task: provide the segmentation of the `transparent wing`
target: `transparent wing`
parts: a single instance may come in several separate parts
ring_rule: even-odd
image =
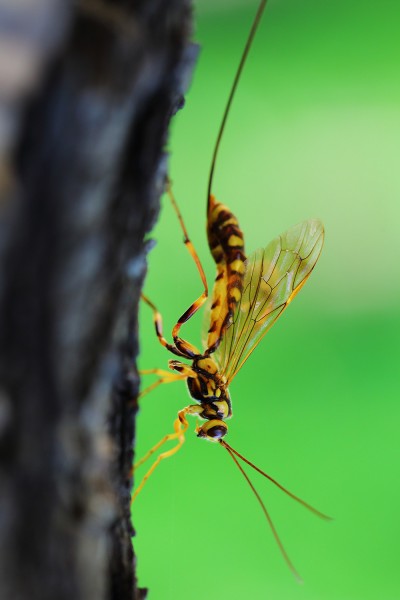
[[[308,220],[293,227],[275,239],[264,249],[259,249],[247,259],[242,297],[236,309],[232,323],[225,332],[222,342],[213,355],[220,369],[220,373],[226,376],[228,382],[230,382],[266,333],[306,282],[318,259],[322,248],[324,232],[322,223],[317,220]]]

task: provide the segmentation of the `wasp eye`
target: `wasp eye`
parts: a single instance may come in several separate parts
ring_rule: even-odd
[[[219,426],[217,425],[208,430],[208,436],[212,438],[216,438],[219,439],[226,435],[228,429],[224,426]]]

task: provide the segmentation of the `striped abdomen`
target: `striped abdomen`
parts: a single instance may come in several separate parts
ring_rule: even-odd
[[[209,246],[217,267],[217,274],[213,291],[211,308],[209,333],[207,341],[208,353],[215,351],[219,344],[226,328],[231,322],[235,308],[241,298],[243,277],[245,266],[244,242],[243,235],[236,218],[226,206],[218,202],[211,195],[207,230]]]

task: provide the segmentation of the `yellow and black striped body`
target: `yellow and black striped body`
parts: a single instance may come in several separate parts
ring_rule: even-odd
[[[192,398],[201,405],[197,407],[191,407],[191,414],[195,414],[208,422],[198,429],[196,434],[200,437],[204,437],[216,441],[226,435],[228,429],[227,425],[224,421],[232,416],[231,402],[227,386],[226,379],[219,374],[217,365],[213,359],[209,356],[197,356],[193,361],[191,366],[172,359],[169,363],[170,368],[175,370],[186,376],[189,392]]]
[[[207,354],[214,352],[217,348],[227,327],[231,323],[234,311],[240,300],[243,288],[243,276],[245,269],[245,259],[244,238],[237,219],[227,207],[219,202],[211,195],[210,199],[207,230],[209,247],[217,267],[217,273],[211,302],[210,323],[207,342]]]

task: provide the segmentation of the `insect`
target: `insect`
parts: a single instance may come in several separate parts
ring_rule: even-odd
[[[197,436],[217,444],[224,448],[239,469],[258,500],[284,558],[294,575],[300,579],[284,548],[264,503],[241,464],[245,463],[268,479],[289,496],[323,519],[329,518],[289,491],[232,447],[225,439],[228,432],[228,420],[233,416],[229,385],[264,336],[307,281],[319,257],[323,243],[324,230],[321,221],[309,220],[295,226],[276,238],[265,248],[259,249],[247,257],[245,251],[244,238],[237,219],[228,207],[218,202],[212,192],[213,177],[218,151],[231,105],[242,70],[267,1],[262,0],[259,5],[232,87],[217,137],[209,175],[207,199],[207,234],[209,247],[216,265],[217,272],[206,318],[207,322],[207,333],[203,342],[204,347],[200,350],[180,336],[181,327],[204,305],[209,295],[205,273],[188,233],[173,194],[171,183],[167,180],[167,191],[180,223],[184,238],[184,242],[198,269],[204,288],[202,293],[181,316],[172,331],[172,342],[168,342],[163,333],[162,318],[156,307],[145,295],[141,297],[152,310],[157,338],[162,345],[179,359],[169,360],[170,371],[160,369],[144,370],[141,374],[156,374],[158,379],[141,393],[141,397],[163,383],[186,381],[191,398],[196,401],[180,410],[174,424],[174,431],[161,439],[135,466],[135,470],[161,449],[168,441],[177,441],[173,447],[159,454],[132,496],[132,503],[141,491],[152,473],[163,460],[173,455],[182,447],[189,424],[187,417],[194,416],[203,422],[196,427]]]

